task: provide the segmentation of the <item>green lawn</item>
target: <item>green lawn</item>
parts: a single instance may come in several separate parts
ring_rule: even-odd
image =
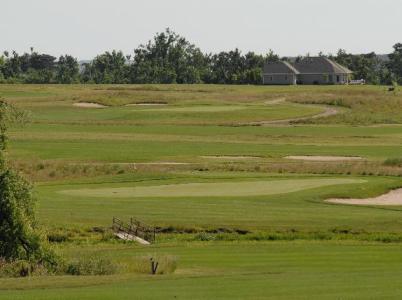
[[[308,176],[273,176],[255,173],[206,173],[195,173],[122,175],[87,181],[41,184],[37,189],[40,219],[51,227],[72,227],[109,226],[113,216],[128,219],[134,216],[146,222],[164,227],[172,226],[180,228],[226,228],[252,230],[285,231],[293,229],[310,232],[324,232],[340,227],[358,231],[401,232],[402,227],[401,210],[397,207],[386,208],[337,205],[321,202],[330,197],[366,197],[383,193],[389,188],[401,186],[402,182],[399,178],[385,177],[374,177],[348,178]],[[198,191],[201,195],[180,195],[188,188],[192,189],[195,184],[206,188]],[[255,195],[255,188],[262,183],[265,195]],[[220,185],[219,195],[211,196],[210,184],[215,188]],[[162,185],[165,193],[171,191],[171,195],[156,195]],[[133,186],[149,194],[135,195]],[[234,189],[240,189],[240,195],[233,195]],[[175,186],[180,186],[179,190],[170,190]],[[245,184],[247,189],[241,189]],[[120,191],[125,194],[119,196]]]
[[[97,256],[109,256],[121,261],[129,261],[135,257],[150,253],[159,254],[173,254],[179,258],[179,267],[175,274],[155,277],[124,274],[104,277],[98,276],[83,279],[71,276],[42,278],[0,280],[0,299],[7,299],[126,299],[294,299],[399,299],[402,292],[402,284],[400,280],[402,273],[402,246],[366,243],[360,244],[345,242],[283,242],[233,243],[196,243],[189,245],[176,245],[154,246],[148,249],[126,246],[75,247],[66,250],[71,255],[77,255],[85,251]]]

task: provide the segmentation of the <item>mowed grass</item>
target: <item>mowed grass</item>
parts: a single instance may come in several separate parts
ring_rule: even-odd
[[[213,242],[211,243],[194,243],[190,245],[181,245],[169,244],[164,247],[156,246],[147,249],[130,246],[118,246],[102,245],[98,247],[88,246],[75,246],[66,249],[67,255],[77,256],[85,252],[98,257],[110,257],[118,261],[128,262],[141,255],[175,254],[179,260],[179,267],[174,275],[160,276],[123,274],[103,277],[99,276],[83,278],[70,276],[21,279],[0,279],[0,299],[26,299],[136,299],[287,299],[398,299],[402,291],[400,279],[402,275],[402,246],[398,244],[389,245],[368,243],[360,244],[345,242],[278,242],[238,243]]]
[[[402,141],[402,126],[390,121],[387,126],[345,126],[341,118],[348,118],[354,114],[365,115],[369,120],[377,111],[378,107],[386,106],[388,110],[392,109],[392,116],[400,112],[400,95],[385,94],[383,88],[371,87],[306,87],[200,86],[183,86],[145,85],[121,86],[103,85],[99,86],[1,85],[0,96],[17,106],[30,111],[32,116],[32,123],[23,128],[14,128],[11,133],[12,140],[11,154],[13,159],[29,161],[38,160],[53,160],[73,162],[117,162],[121,163],[171,161],[200,162],[199,156],[220,155],[247,155],[278,159],[291,155],[314,155],[359,156],[372,160],[382,160],[400,156],[400,145]],[[330,104],[339,111],[339,116],[315,119],[316,123],[325,123],[330,119],[334,120],[332,125],[309,125],[239,126],[258,122],[298,118],[321,113],[325,108],[318,105],[295,104],[301,101],[316,103],[320,102]],[[73,107],[77,102],[95,102],[109,106],[103,109]],[[161,106],[125,106],[131,103],[166,103]],[[342,100],[350,102],[354,99],[360,104],[357,108],[344,107]],[[273,100],[279,100],[283,102],[268,104]]]
[[[319,187],[346,184],[361,183],[365,183],[365,180],[342,178],[335,178],[331,179],[306,179],[284,180],[227,182],[213,183],[192,183],[180,184],[160,185],[141,187],[120,187],[80,189],[76,190],[63,190],[58,193],[72,196],[91,197],[110,197],[111,201],[115,198],[158,197],[231,197],[256,196],[282,194],[290,193]]]
[[[335,205],[323,202],[326,198],[351,197],[365,197],[382,194],[389,189],[401,186],[401,180],[396,177],[354,177],[342,178],[331,176],[282,175],[272,176],[261,173],[190,173],[186,172],[173,174],[132,174],[102,177],[83,181],[42,184],[37,187],[37,193],[39,200],[39,214],[41,221],[51,228],[75,227],[88,228],[98,226],[110,226],[113,216],[128,220],[134,216],[155,226],[202,230],[224,228],[257,231],[285,231],[294,230],[306,232],[327,232],[337,228],[368,232],[400,232],[402,227],[401,210],[397,207],[370,207]],[[191,189],[195,186],[206,187],[197,194],[189,194],[186,188]],[[255,188],[262,183],[266,195],[255,195]],[[132,194],[133,187],[142,191],[141,195]],[[210,185],[214,189],[223,188],[211,196]],[[173,194],[159,195],[161,185],[164,192]],[[125,194],[119,195],[119,190]]]

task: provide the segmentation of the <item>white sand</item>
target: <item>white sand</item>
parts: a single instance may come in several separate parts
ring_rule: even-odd
[[[297,160],[314,161],[351,161],[362,160],[362,158],[360,157],[354,157],[336,156],[287,156],[284,158],[289,159]]]
[[[378,205],[391,206],[393,205],[398,206],[402,206],[402,189],[395,189],[397,190],[393,190],[388,193],[374,198],[358,199],[329,199],[325,201],[327,202],[340,204],[361,205]]]
[[[79,103],[74,103],[73,106],[83,108],[106,108],[107,106],[101,104],[89,102],[77,102]]]

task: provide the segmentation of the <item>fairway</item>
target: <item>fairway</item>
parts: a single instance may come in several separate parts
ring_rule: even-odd
[[[121,198],[142,197],[223,197],[227,196],[231,197],[269,195],[297,192],[302,190],[334,185],[360,183],[364,183],[367,181],[356,179],[336,179],[305,179],[269,181],[234,182],[208,183],[197,183],[177,184],[157,186],[137,187],[111,188],[68,190],[61,191],[59,193],[74,196],[99,197]]]

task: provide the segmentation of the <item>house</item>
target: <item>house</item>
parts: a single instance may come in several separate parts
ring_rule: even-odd
[[[293,85],[297,83],[298,75],[300,75],[299,71],[293,66],[289,62],[283,61],[276,62],[269,62],[264,65],[263,74],[263,84],[281,85],[279,84],[286,85]]]
[[[325,57],[307,57],[292,64],[286,61],[268,62],[264,65],[263,74],[263,84],[272,85],[283,85],[306,84],[348,84],[350,77],[353,72],[337,63]]]

